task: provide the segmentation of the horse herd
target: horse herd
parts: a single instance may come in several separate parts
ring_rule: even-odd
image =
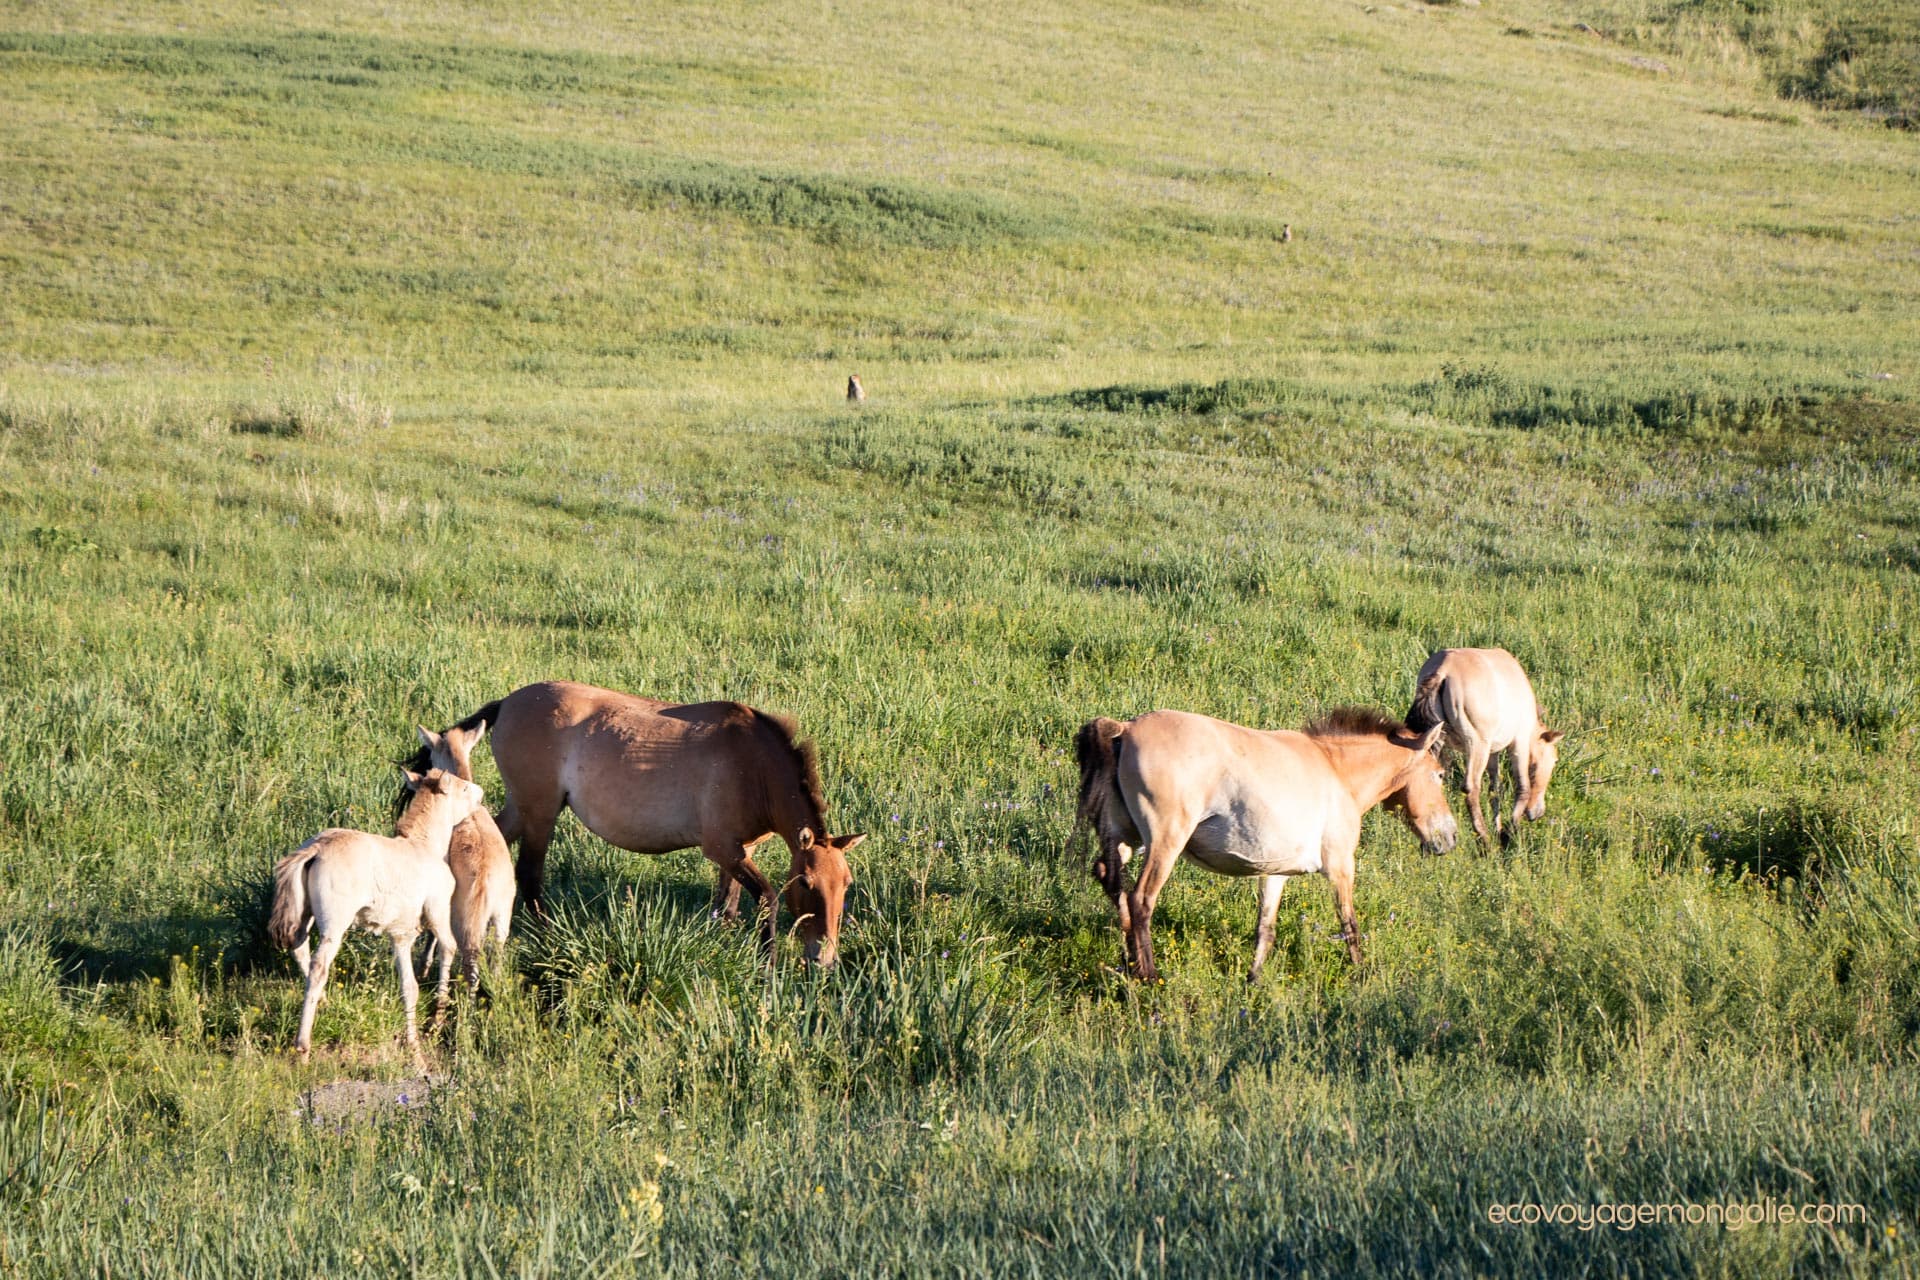
[[[504,944],[516,895],[538,912],[547,850],[563,808],[603,840],[633,853],[656,854],[697,846],[718,870],[713,912],[732,919],[743,887],[757,899],[760,942],[771,960],[781,898],[794,917],[809,962],[832,965],[851,871],[846,855],[865,837],[830,834],[814,748],[787,718],[733,702],[672,704],[575,683],[546,682],[525,686],[438,733],[420,728],[421,748],[405,767],[404,807],[392,837],[335,828],[319,834],[275,865],[269,937],[293,952],[308,983],[295,1049],[304,1059],[331,964],[347,930],[356,924],[391,938],[405,1009],[407,1046],[419,1055],[412,949],[424,922],[438,957],[436,1016],[444,1012],[454,957],[473,984],[488,933]],[[1418,674],[1414,702],[1404,722],[1372,710],[1336,710],[1300,732],[1254,730],[1200,715],[1163,709],[1126,722],[1101,717],[1084,724],[1075,740],[1081,780],[1073,844],[1090,827],[1097,841],[1092,873],[1114,903],[1131,972],[1156,979],[1150,927],[1156,901],[1182,855],[1217,874],[1258,879],[1260,904],[1250,982],[1268,955],[1282,890],[1291,877],[1320,871],[1331,882],[1350,958],[1361,961],[1360,934],[1353,909],[1354,859],[1364,813],[1381,803],[1398,812],[1431,853],[1452,849],[1458,833],[1443,790],[1442,745],[1464,755],[1471,822],[1483,843],[1490,839],[1482,808],[1483,779],[1490,756],[1507,751],[1517,794],[1502,844],[1521,818],[1541,818],[1561,732],[1544,728],[1527,674],[1505,649],[1448,649],[1433,654]],[[507,793],[501,812],[490,816],[472,776],[471,751],[487,736]],[[779,893],[753,856],[774,835],[785,842],[791,859]],[[1137,850],[1142,864],[1129,889],[1122,872]]]

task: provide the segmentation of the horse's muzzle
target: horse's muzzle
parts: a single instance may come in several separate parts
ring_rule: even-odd
[[[1427,834],[1423,841],[1423,846],[1429,854],[1443,854],[1452,850],[1457,844],[1458,834],[1457,823],[1450,817]]]
[[[837,944],[829,940],[810,941],[805,944],[805,955],[808,962],[824,969],[832,968],[837,960]]]

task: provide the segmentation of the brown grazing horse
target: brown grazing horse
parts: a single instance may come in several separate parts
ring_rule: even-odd
[[[1303,732],[1255,730],[1192,713],[1161,710],[1125,723],[1102,717],[1085,724],[1075,740],[1081,775],[1078,823],[1092,826],[1100,847],[1092,870],[1115,904],[1128,957],[1137,978],[1157,978],[1149,925],[1159,894],[1182,855],[1216,874],[1259,879],[1258,923],[1249,982],[1256,978],[1270,950],[1282,889],[1291,877],[1321,871],[1331,883],[1351,961],[1361,962],[1360,936],[1353,907],[1356,852],[1363,813],[1384,801],[1398,810],[1429,851],[1444,852],[1454,844],[1458,830],[1446,803],[1440,768],[1433,753],[1441,729],[1418,735],[1379,712],[1351,709],[1330,713]],[[1135,848],[1143,850],[1142,867],[1130,892],[1120,873]]]
[[[778,906],[773,885],[751,857],[758,844],[778,834],[792,855],[782,896],[798,919],[808,959],[825,966],[835,959],[840,920],[852,873],[845,856],[864,836],[830,836],[813,746],[797,739],[792,721],[733,701],[677,705],[571,682],[544,682],[527,686],[483,707],[453,727],[463,732],[490,723],[493,754],[508,795],[497,821],[505,841],[519,843],[518,879],[521,897],[538,909],[546,855],[560,811],[569,807],[596,836],[630,852],[656,855],[697,845],[727,879],[745,886],[762,905],[762,939],[770,947],[776,937]]]
[[[1536,821],[1544,815],[1547,788],[1556,764],[1563,731],[1542,728],[1542,715],[1526,672],[1505,649],[1464,648],[1435,651],[1420,670],[1415,697],[1406,720],[1416,731],[1442,726],[1449,746],[1464,755],[1467,795],[1473,828],[1484,845],[1489,837],[1482,810],[1482,785],[1491,755],[1507,750],[1517,795],[1510,822],[1499,832],[1502,845],[1508,844],[1522,817]]]
[[[514,867],[506,842],[491,815],[482,806],[454,829],[447,859],[454,878],[451,906],[451,926],[469,988],[477,990],[482,956],[489,927],[502,949],[508,940],[516,888]],[[405,766],[412,771],[439,769],[472,782],[471,752],[488,729],[485,721],[468,730],[455,726],[440,734],[417,726],[424,747]]]

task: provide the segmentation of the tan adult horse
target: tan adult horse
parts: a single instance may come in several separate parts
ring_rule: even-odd
[[[762,937],[770,947],[776,935],[778,904],[772,883],[752,859],[756,846],[778,834],[792,855],[782,896],[799,921],[808,959],[828,966],[836,956],[840,918],[852,874],[845,856],[864,836],[830,836],[813,744],[797,740],[791,720],[732,701],[675,705],[576,683],[545,682],[527,686],[477,711],[453,727],[463,731],[490,723],[493,755],[507,789],[507,800],[496,820],[506,841],[520,843],[518,874],[521,897],[537,908],[554,824],[563,808],[570,808],[590,831],[617,847],[648,855],[698,846],[725,878],[742,884],[762,904]]]
[[[490,928],[500,948],[507,944],[516,889],[514,867],[506,842],[492,816],[482,806],[453,830],[447,861],[455,880],[451,904],[451,926],[469,988],[477,989],[483,951]],[[423,748],[407,765],[410,770],[440,769],[469,782],[474,781],[470,754],[488,728],[484,722],[473,728],[451,727],[442,734],[418,727]]]
[[[1517,795],[1509,825],[1501,830],[1501,844],[1507,844],[1522,817],[1536,821],[1544,815],[1547,788],[1556,764],[1563,731],[1546,729],[1529,679],[1517,660],[1505,649],[1460,648],[1436,651],[1421,668],[1407,724],[1418,732],[1441,726],[1449,745],[1466,756],[1466,788],[1473,829],[1484,844],[1489,838],[1482,811],[1482,785],[1491,755],[1507,750]]]
[[[1440,728],[1418,735],[1379,712],[1351,709],[1330,713],[1303,732],[1255,730],[1192,713],[1161,710],[1126,723],[1100,717],[1082,727],[1075,743],[1081,771],[1079,821],[1092,827],[1099,843],[1093,872],[1114,902],[1134,974],[1145,980],[1157,978],[1149,926],[1157,899],[1180,856],[1220,875],[1259,878],[1258,922],[1249,982],[1256,978],[1269,952],[1282,891],[1291,877],[1319,871],[1331,882],[1351,961],[1361,962],[1360,938],[1353,906],[1355,858],[1363,813],[1384,801],[1396,807],[1430,852],[1451,849],[1457,834],[1434,753]],[[1142,865],[1132,890],[1125,889],[1120,871],[1135,848],[1143,850]]]

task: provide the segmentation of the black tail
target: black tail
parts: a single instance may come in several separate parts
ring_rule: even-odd
[[[1445,723],[1445,715],[1441,697],[1446,678],[1443,674],[1437,672],[1425,679],[1417,689],[1414,700],[1405,718],[1407,728],[1417,734],[1423,734],[1436,725]]]
[[[463,731],[470,731],[484,723],[490,727],[496,723],[502,700],[496,700],[486,704],[470,715],[449,728],[457,728]],[[396,764],[415,773],[424,774],[431,766],[431,752],[424,744],[409,755],[395,759]],[[406,809],[411,797],[411,793],[403,781],[393,804],[395,818]]]
[[[1097,841],[1104,842],[1111,806],[1119,797],[1116,784],[1118,739],[1126,727],[1124,723],[1104,717],[1099,717],[1084,724],[1076,735],[1075,748],[1081,779],[1075,826],[1069,842],[1069,852],[1078,845],[1083,828],[1092,828]]]

